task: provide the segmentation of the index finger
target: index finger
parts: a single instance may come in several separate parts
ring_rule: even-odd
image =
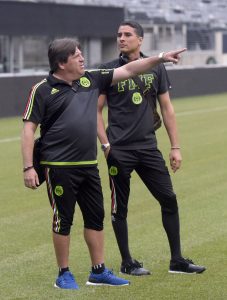
[[[187,49],[188,48],[183,48],[178,50],[177,49],[176,53],[179,54],[186,51]]]

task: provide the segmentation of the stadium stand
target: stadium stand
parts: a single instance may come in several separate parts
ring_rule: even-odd
[[[117,53],[116,44],[116,30],[120,21],[124,19],[131,19],[139,22],[144,26],[145,36],[142,50],[149,56],[173,48],[186,46],[188,50],[183,57],[179,66],[167,66],[173,88],[171,93],[174,98],[188,96],[226,92],[227,62],[227,0],[221,0],[151,0],[122,0],[121,2],[109,0],[5,0],[0,0],[0,74],[1,106],[0,117],[21,115],[31,85],[46,76],[48,69],[48,64],[46,54],[47,45],[53,37],[66,34],[70,36],[78,37],[82,45],[84,55],[88,63],[86,67],[94,67],[102,61],[107,61],[115,57]],[[37,17],[37,7],[43,12],[41,23]],[[13,4],[15,11],[10,11],[5,8],[9,4]],[[55,22],[60,14],[64,18],[59,22]],[[19,9],[15,9],[15,3],[20,5]],[[31,6],[36,7],[31,11]],[[25,10],[26,16],[22,15]],[[27,16],[32,15],[32,19]]]
[[[91,8],[108,7],[122,8],[124,12],[124,19],[136,20],[142,24],[145,30],[146,41],[143,51],[150,55],[152,55],[158,51],[178,47],[187,47],[188,50],[186,58],[182,60],[182,64],[187,65],[222,64],[227,64],[227,53],[226,55],[227,42],[226,38],[227,32],[227,0],[177,0],[173,1],[169,0],[122,0],[121,2],[109,0],[11,0],[3,2],[43,3],[67,5],[72,5]],[[100,35],[101,41],[92,41],[93,45],[100,53],[96,52],[97,56],[95,59],[98,65],[100,60],[108,60],[116,55],[116,49],[114,48],[115,38],[113,33],[112,42],[110,35],[104,39]],[[18,46],[17,36],[14,39],[15,47],[19,48],[23,47],[24,51],[30,52],[28,44],[35,49],[41,42],[45,48],[49,40],[46,36],[39,37],[39,41],[33,36],[31,37],[26,37],[26,42],[22,36],[20,42],[24,40],[24,45]],[[92,36],[88,36],[87,40],[83,38],[85,34],[81,35],[77,35],[81,42],[90,67],[96,66],[92,57],[88,57],[92,50],[88,47]],[[0,32],[0,72],[4,72],[5,68],[4,58],[4,50],[2,46],[7,39],[7,35]],[[25,63],[25,68],[32,68],[32,53],[24,53],[21,57],[26,55],[30,61],[22,61],[21,65]],[[37,56],[35,69],[45,68],[46,62]],[[20,62],[18,67],[12,67],[7,69],[15,69],[21,71]],[[103,19],[99,19],[100,27]],[[68,27],[62,26],[61,29]],[[82,25],[82,29],[86,28]]]
[[[139,15],[143,19],[153,20],[155,18],[161,18],[168,22],[175,23],[180,22],[206,24],[214,28],[227,28],[227,21],[226,17],[227,13],[227,0],[190,0],[192,1],[184,0],[177,0],[173,1],[169,0],[122,0],[121,2],[109,0],[16,0],[23,2],[48,2],[70,4],[81,5],[104,6],[111,6],[124,7],[128,15],[132,18],[137,18]],[[15,0],[7,0],[11,2]]]
[[[180,22],[206,24],[210,25],[212,27],[223,28],[227,28],[227,21],[226,17],[227,13],[227,0],[213,0],[215,1],[207,0],[190,0],[192,1],[184,0],[177,0],[173,1],[169,0],[123,0],[119,3],[117,0],[116,2],[108,0],[48,0],[36,0],[36,2],[52,2],[68,4],[83,5],[108,6],[115,6],[124,7],[126,11],[131,18],[141,16],[141,20],[143,18],[150,20],[152,20],[155,18],[161,18],[168,22],[173,22],[175,23]],[[34,0],[29,1],[34,2]]]

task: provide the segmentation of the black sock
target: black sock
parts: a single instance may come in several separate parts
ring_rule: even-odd
[[[65,272],[69,271],[69,267],[65,267],[67,268],[59,268],[59,276],[63,275]]]
[[[116,217],[112,216],[112,225],[114,230],[118,245],[121,255],[123,263],[124,262],[128,262],[132,260],[129,249],[128,240],[128,232],[127,221],[126,219],[124,220],[117,219]]]
[[[178,212],[174,214],[171,214],[162,212],[162,217],[163,225],[165,229],[169,242],[170,249],[171,253],[171,259],[174,260],[179,259],[181,256],[182,258],[181,252],[180,237],[180,233],[179,216]]]
[[[100,264],[92,266],[92,273],[99,274],[101,274],[105,269],[105,264],[103,263],[101,264]]]

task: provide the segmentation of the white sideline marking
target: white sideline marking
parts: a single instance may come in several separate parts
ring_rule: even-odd
[[[207,109],[197,110],[188,111],[176,113],[176,116],[182,116],[193,115],[205,113],[210,113],[210,112],[226,110],[227,108],[227,106],[222,106],[224,107],[219,107],[211,109]],[[14,137],[10,138],[0,139],[0,143],[4,143],[17,141],[20,140],[20,137]]]
[[[181,116],[192,115],[197,114],[208,113],[218,111],[226,110],[227,108],[227,106],[222,106],[224,107],[218,107],[210,109],[195,110],[182,112],[176,113],[176,116]]]
[[[16,141],[20,140],[20,137],[14,137],[10,138],[0,139],[0,143],[4,143]]]

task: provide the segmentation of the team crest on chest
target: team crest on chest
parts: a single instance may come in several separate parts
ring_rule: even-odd
[[[80,80],[80,85],[86,88],[90,87],[91,83],[89,79],[85,77],[81,77]]]
[[[139,92],[135,92],[134,94],[133,92],[132,98],[132,102],[136,105],[137,105],[141,104],[143,99],[142,98],[141,94]]]

